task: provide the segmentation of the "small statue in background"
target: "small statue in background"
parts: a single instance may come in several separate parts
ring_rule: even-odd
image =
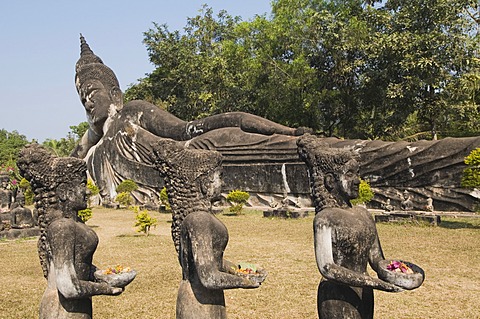
[[[158,141],[155,150],[156,166],[164,180],[173,216],[172,235],[182,269],[182,280],[179,288],[176,307],[176,319],[226,319],[226,311],[224,295],[224,289],[244,288],[258,288],[260,284],[236,273],[237,266],[223,258],[223,254],[228,242],[228,231],[224,224],[211,212],[212,202],[219,198],[221,186],[221,156],[218,152],[212,151],[185,149],[183,144],[167,139]]]
[[[32,211],[28,208],[24,207],[25,203],[25,196],[20,190],[17,194],[15,201],[12,205],[10,213],[11,215],[11,228],[17,228],[21,229],[34,227],[36,224]]]
[[[78,218],[77,211],[87,208],[86,195],[86,186],[87,178],[85,161],[75,158],[53,156],[44,148],[37,144],[31,144],[22,149],[17,162],[20,172],[31,184],[35,197],[35,205],[39,215],[38,220],[41,232],[38,244],[38,249],[40,260],[44,275],[47,280],[47,287],[43,295],[40,306],[40,319],[87,319],[92,318],[92,295],[118,295],[124,290],[105,283],[94,282],[93,274],[96,268],[92,264],[93,255],[98,245],[98,238],[95,232]]]
[[[403,196],[404,200],[401,203],[401,209],[405,211],[409,211],[413,210],[413,203],[411,199],[410,194],[406,189],[403,194]]]
[[[13,193],[8,187],[10,180],[9,176],[5,174],[1,174],[0,177],[1,188],[0,189],[0,213],[5,213],[10,211],[12,202],[13,200]]]
[[[426,201],[427,203],[425,207],[425,210],[428,212],[432,212],[434,211],[433,200],[431,197],[428,197]]]
[[[383,206],[383,208],[386,210],[384,211],[390,212],[394,210],[394,206],[391,203],[390,198],[387,198],[386,202]]]

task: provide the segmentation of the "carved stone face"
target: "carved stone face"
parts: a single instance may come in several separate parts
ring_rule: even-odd
[[[59,199],[64,203],[64,213],[68,214],[72,213],[72,216],[65,216],[68,217],[76,218],[78,210],[82,210],[87,208],[86,187],[86,182],[79,182],[74,184],[72,183],[64,183],[59,185],[56,190],[56,194]]]
[[[205,195],[208,198],[212,200],[210,201],[217,201],[221,193],[222,183],[221,178],[223,171],[221,167],[217,167],[214,172],[211,173],[202,180],[202,191]]]
[[[359,165],[357,161],[351,159],[345,166],[345,170],[341,173],[338,176],[337,184],[339,195],[346,200],[349,200],[357,198],[359,194],[359,187],[360,183],[359,172]]]
[[[120,90],[115,88],[109,91],[99,80],[93,79],[83,84],[80,91],[80,98],[85,108],[90,126],[94,129],[97,134],[103,135],[103,126],[108,117],[114,115],[120,107],[118,105],[118,98],[117,93],[121,94]]]

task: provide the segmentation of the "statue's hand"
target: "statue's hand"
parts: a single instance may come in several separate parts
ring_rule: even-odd
[[[124,288],[114,287],[112,287],[111,291],[111,295],[116,296],[121,294],[124,290]]]
[[[401,287],[390,283],[384,282],[386,284],[382,285],[385,287],[382,287],[384,291],[389,292],[401,292],[405,290]]]
[[[242,283],[242,288],[249,289],[251,289],[260,287],[260,283],[256,282],[253,281],[248,279],[249,278],[244,278],[243,282]]]

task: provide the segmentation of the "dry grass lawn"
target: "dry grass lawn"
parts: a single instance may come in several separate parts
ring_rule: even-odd
[[[423,286],[416,290],[397,293],[375,292],[375,318],[395,319],[480,318],[480,218],[458,219],[442,219],[442,227],[433,227],[404,224],[377,224],[379,234],[386,257],[401,258],[416,263],[424,268],[427,276]],[[316,318],[316,291],[320,276],[315,263],[313,248],[312,225],[313,216],[298,220],[265,219],[259,211],[247,211],[244,215],[236,216],[218,215],[228,228],[230,240],[225,253],[226,258],[233,261],[244,261],[261,265],[269,271],[267,279],[259,289],[249,290],[238,289],[225,292],[229,319],[275,319]],[[117,297],[101,296],[94,297],[94,318],[99,319],[108,318],[123,319],[174,318],[177,288],[181,274],[170,234],[170,214],[150,213],[158,219],[158,224],[149,237],[137,233],[134,227],[134,213],[126,210],[110,210],[99,208],[94,210],[94,217],[88,223],[97,233],[101,240],[93,261],[98,267],[107,267],[118,263],[135,268],[138,272],[137,278],[128,286],[123,294]],[[36,250],[36,239],[0,241],[0,283],[0,319],[36,318],[40,299],[47,282],[42,275]]]

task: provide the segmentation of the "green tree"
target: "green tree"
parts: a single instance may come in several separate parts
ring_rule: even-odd
[[[188,19],[183,31],[170,32],[165,25],[154,24],[154,28],[145,33],[145,42],[151,61],[157,69],[126,91],[127,99],[139,98],[148,100],[186,120],[227,111],[246,111],[289,126],[307,126],[328,136],[336,135],[349,138],[390,139],[425,136],[435,138],[438,134],[473,135],[478,133],[479,122],[478,93],[479,66],[478,15],[478,3],[474,1],[448,0],[365,1],[353,0],[273,0],[271,17],[259,16],[248,22],[228,15],[224,10],[215,17],[211,8],[204,6],[196,17]]]
[[[57,156],[64,157],[69,156],[75,147],[79,140],[88,129],[88,122],[83,122],[76,126],[70,126],[71,131],[67,133],[67,136],[58,140],[52,139],[47,139],[42,143],[49,149]]]
[[[157,224],[157,220],[156,218],[152,218],[146,210],[142,211],[138,211],[138,209],[137,208],[135,227],[138,227],[138,232],[142,232],[146,234],[146,236],[149,236],[150,229],[153,225],[154,228]]]
[[[411,112],[416,111],[418,120],[425,130],[431,133],[432,138],[436,139],[439,132],[445,131],[454,116],[458,111],[458,104],[462,102],[454,99],[456,90],[462,77],[468,70],[467,66],[472,60],[474,56],[474,51],[470,44],[473,24],[465,17],[468,6],[465,1],[453,0],[425,0],[419,1],[409,0],[403,1],[391,0],[386,2],[385,9],[391,12],[391,16],[386,25],[388,28],[385,36],[387,51],[394,51],[394,64],[390,63],[388,68],[392,74],[396,75],[397,81],[389,83],[390,87],[388,94],[393,97],[401,99]]]
[[[168,195],[166,187],[163,187],[161,191],[160,192],[160,198],[161,204],[165,206],[165,210],[170,211],[171,209],[168,197]]]
[[[93,213],[91,208],[87,208],[82,210],[81,210],[77,213],[79,218],[85,223],[86,222],[92,217]]]
[[[467,166],[468,167],[464,170],[461,182],[462,187],[469,188],[480,188],[480,148],[472,150],[470,154],[466,157],[464,161]]]
[[[157,68],[137,85],[128,89],[125,95],[127,100],[140,98],[153,102],[161,106],[168,106],[168,110],[183,119],[190,120],[208,114],[228,111],[229,105],[235,105],[229,93],[228,87],[232,85],[231,78],[235,76],[235,72],[230,72],[229,63],[222,54],[222,42],[232,38],[233,27],[237,20],[221,10],[215,18],[212,8],[203,5],[199,15],[193,18],[188,18],[183,35],[178,31],[170,32],[166,25],[154,24],[154,28],[146,32],[144,41],[151,61]]]
[[[128,179],[123,181],[116,187],[116,191],[120,193],[121,192],[127,192],[129,193],[138,189],[138,185],[132,180]]]
[[[358,197],[350,201],[352,205],[366,204],[366,203],[370,202],[374,195],[373,191],[372,191],[369,183],[365,180],[361,180],[360,182],[359,189],[359,193]]]
[[[230,191],[226,198],[226,200],[233,203],[233,204],[230,208],[229,206],[229,211],[233,213],[238,215],[242,211],[243,207],[247,202],[250,196],[248,192],[246,192],[238,190],[232,190],[234,191]]]
[[[22,178],[19,183],[18,187],[23,191],[25,199],[25,205],[28,206],[33,204],[34,196],[34,194],[32,190],[30,182],[24,178]]]
[[[4,129],[0,129],[0,164],[4,164],[10,161],[16,162],[17,157],[19,152],[25,145],[29,143],[25,136],[20,134],[16,131],[9,132]]]
[[[138,189],[138,185],[132,180],[127,179],[123,181],[117,186],[116,191],[118,194],[115,199],[119,204],[126,207],[130,207],[131,206],[133,202],[133,198],[131,194],[131,192],[132,192]]]

